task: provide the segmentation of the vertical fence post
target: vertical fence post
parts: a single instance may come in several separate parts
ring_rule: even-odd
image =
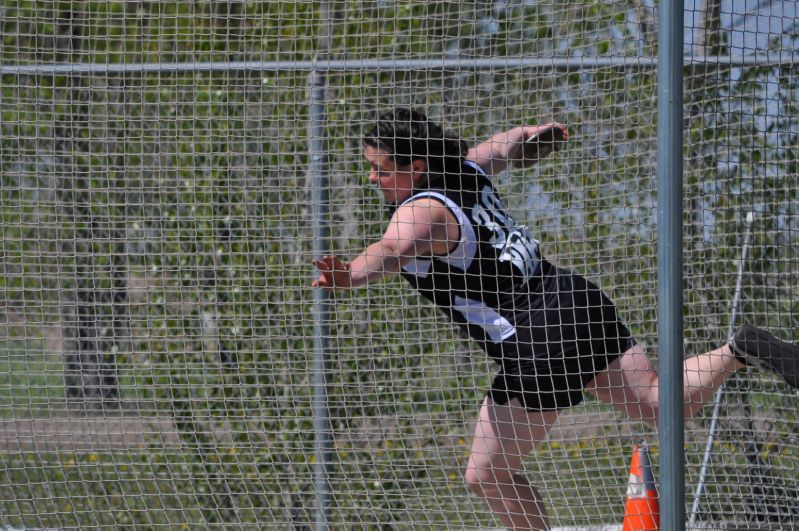
[[[314,481],[316,500],[314,522],[316,531],[323,531],[328,528],[330,499],[329,470],[332,442],[327,394],[330,369],[329,338],[330,296],[328,290],[314,289],[313,294],[314,344],[313,375],[313,414],[315,437]],[[310,106],[310,168],[312,185],[311,202],[313,225],[313,252],[316,259],[329,253],[330,226],[329,197],[329,179],[327,171],[325,128],[325,85],[326,79],[323,73],[313,70],[309,78]]]
[[[314,350],[313,373],[313,407],[315,438],[314,484],[316,496],[316,506],[314,516],[314,527],[316,531],[325,531],[329,529],[331,494],[329,471],[332,454],[332,434],[328,401],[328,384],[331,367],[329,339],[330,293],[322,289],[314,289]],[[312,183],[311,197],[314,228],[313,252],[316,259],[330,253],[330,215],[326,128],[327,78],[324,71],[314,65],[309,75],[310,155],[310,168]],[[332,13],[329,0],[324,0],[319,4],[320,32],[317,42],[317,59],[328,60],[332,41]]]
[[[660,477],[661,523],[663,531],[675,531],[685,529],[683,385],[683,357],[682,284],[683,280],[682,211],[683,152],[682,148],[683,64],[683,0],[662,0],[659,5],[658,90],[658,269],[658,330],[660,385],[659,406]]]

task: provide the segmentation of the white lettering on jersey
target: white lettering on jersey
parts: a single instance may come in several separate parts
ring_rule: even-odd
[[[536,273],[540,260],[540,241],[533,238],[525,226],[516,224],[512,218],[506,214],[504,206],[499,198],[490,186],[486,186],[481,190],[479,202],[472,208],[472,217],[474,222],[489,229],[493,234],[489,243],[500,251],[499,260],[511,263],[521,275],[524,281],[528,280]]]

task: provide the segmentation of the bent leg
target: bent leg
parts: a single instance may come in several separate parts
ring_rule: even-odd
[[[558,417],[558,411],[529,412],[524,409],[516,398],[503,405],[497,404],[488,396],[483,403],[475,430],[469,461],[466,472],[466,482],[474,493],[484,498],[494,512],[509,529],[529,529],[544,530],[549,529],[547,515],[538,492],[517,472],[523,459],[533,450],[536,444],[545,438],[549,429]]]
[[[598,374],[587,386],[586,390],[601,400],[623,411],[633,418],[643,420],[657,427],[659,406],[659,384],[657,372],[640,346],[636,345],[627,351],[611,363],[606,370]],[[697,413],[724,381],[732,374],[744,366],[738,361],[729,344],[709,352],[688,358],[684,362],[684,414],[687,419]]]

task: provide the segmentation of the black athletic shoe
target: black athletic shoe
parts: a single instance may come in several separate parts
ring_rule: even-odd
[[[733,350],[737,357],[748,364],[771,371],[779,375],[790,385],[795,388],[799,388],[799,346],[780,340],[768,332],[749,325],[745,325],[736,331],[730,343]]]

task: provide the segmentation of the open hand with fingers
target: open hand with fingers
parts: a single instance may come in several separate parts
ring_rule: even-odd
[[[352,278],[349,263],[345,263],[337,257],[332,255],[327,255],[320,259],[316,259],[312,260],[313,265],[320,271],[320,275],[317,280],[312,282],[312,287],[317,288],[333,289],[340,288],[348,288],[352,287]]]

